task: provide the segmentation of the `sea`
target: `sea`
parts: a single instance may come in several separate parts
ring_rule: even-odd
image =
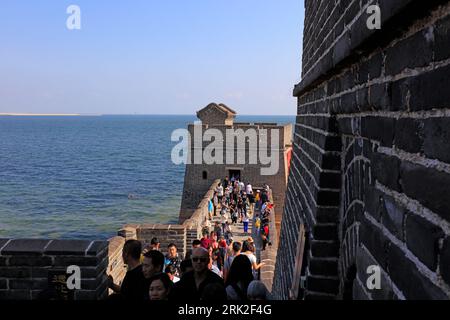
[[[177,223],[180,207],[185,169],[185,165],[175,165],[171,160],[172,148],[178,143],[170,141],[173,130],[187,128],[188,124],[198,120],[195,116],[134,115],[106,116],[58,116],[54,117],[16,116],[0,117],[0,238],[101,239],[109,239],[126,223]],[[295,123],[295,116],[238,116],[236,122],[260,122]]]

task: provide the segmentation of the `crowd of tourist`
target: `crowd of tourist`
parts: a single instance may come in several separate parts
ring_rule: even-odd
[[[249,232],[249,220],[254,218],[256,230],[261,237],[263,249],[270,243],[268,226],[270,211],[273,206],[270,202],[270,191],[268,187],[254,193],[251,184],[245,184],[232,176],[231,180],[225,179],[218,186],[208,206],[209,213],[202,228],[202,238],[194,240],[184,259],[180,255],[175,244],[169,244],[166,255],[162,254],[158,239],[154,238],[148,247],[142,249],[142,242],[135,240],[127,240],[123,248],[122,258],[128,269],[121,285],[114,284],[114,280],[110,275],[108,285],[114,292],[109,299],[142,300],[166,300],[178,302],[193,302],[197,301],[220,302],[227,300],[243,301],[250,300],[269,300],[269,293],[264,284],[258,280],[258,271],[263,264],[257,261],[255,244]],[[241,242],[233,241],[231,226],[242,222],[246,240]]]

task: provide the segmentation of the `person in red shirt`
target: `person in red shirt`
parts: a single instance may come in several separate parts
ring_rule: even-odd
[[[201,243],[201,247],[202,247],[206,249],[208,249],[210,246],[211,242],[209,238],[207,233],[205,233],[200,241]]]

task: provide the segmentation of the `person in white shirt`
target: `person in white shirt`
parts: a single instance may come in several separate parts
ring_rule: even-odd
[[[244,182],[240,181],[239,183],[240,189],[240,191],[244,191],[245,190],[245,186]]]
[[[224,195],[224,189],[221,183],[219,183],[216,189],[217,194],[219,202],[220,204],[222,201],[222,199]]]
[[[253,193],[252,186],[249,182],[246,187],[246,191],[247,195],[249,195]]]
[[[250,242],[244,240],[242,249],[241,254],[246,255],[250,261],[251,262],[254,276],[255,279],[257,279],[257,273],[259,269],[263,266],[264,266],[264,263],[257,263],[257,259],[254,253],[255,251],[254,244]]]
[[[266,209],[267,205],[267,202],[264,202],[261,207],[261,212],[264,213]]]

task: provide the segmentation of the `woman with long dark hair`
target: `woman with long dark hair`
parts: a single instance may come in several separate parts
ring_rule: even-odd
[[[258,270],[263,266],[266,265],[262,262],[257,264],[257,259],[255,255],[256,249],[255,249],[253,241],[247,241],[247,240],[243,242],[242,251],[242,255],[246,256],[250,262],[253,270],[254,278],[257,279]]]
[[[227,295],[228,300],[236,300],[240,301],[247,300],[247,290],[249,285],[253,280],[252,266],[249,259],[244,255],[239,255],[234,258],[229,271],[227,275],[226,283],[225,283]]]
[[[155,300],[168,300],[168,297],[173,286],[173,283],[169,276],[165,273],[158,273],[150,278],[149,281],[149,294],[150,300],[154,301]]]

